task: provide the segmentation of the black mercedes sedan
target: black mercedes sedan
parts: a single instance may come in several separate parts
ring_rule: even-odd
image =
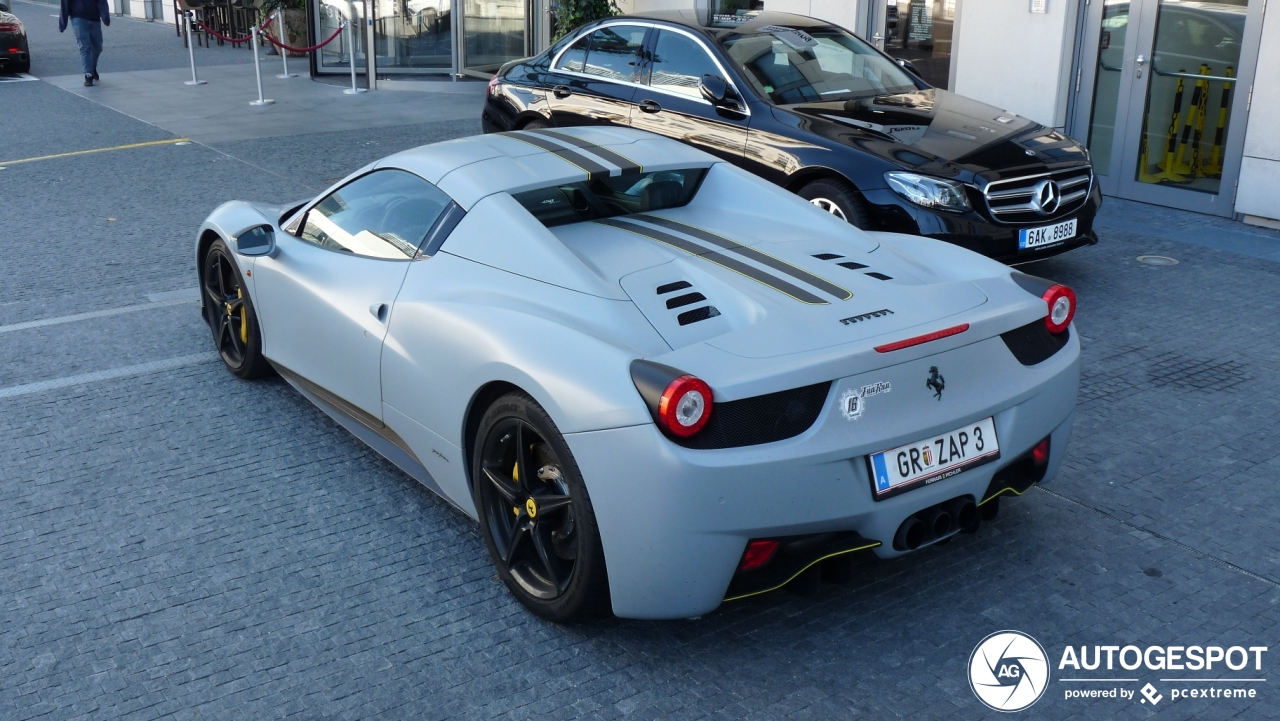
[[[792,191],[862,229],[924,235],[945,240],[1011,264],[1037,260],[1098,241],[1092,225],[1102,199],[1084,146],[1060,132],[1007,111],[926,84],[905,61],[894,60],[842,28],[811,18],[774,12],[701,18],[693,11],[667,11],[609,18],[583,26],[536,57],[504,65],[490,82],[482,117],[485,132],[595,124],[627,125],[664,135],[706,150]]]
[[[25,73],[30,71],[30,58],[27,38],[24,24],[15,15],[11,13],[9,5],[5,2],[0,1],[0,72],[11,73]]]

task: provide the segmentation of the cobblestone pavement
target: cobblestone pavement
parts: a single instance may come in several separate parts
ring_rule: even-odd
[[[192,300],[191,233],[211,208],[232,196],[281,202],[307,196],[360,164],[402,148],[477,131],[478,122],[429,123],[361,132],[214,145],[160,145],[11,165],[0,171],[0,660],[0,718],[660,718],[978,718],[992,716],[970,693],[965,671],[971,649],[987,634],[1010,627],[1033,635],[1048,649],[1056,678],[1031,715],[1038,718],[1260,718],[1280,715],[1274,681],[1253,684],[1255,699],[1173,701],[1163,672],[1130,672],[1161,690],[1163,702],[1066,699],[1055,663],[1066,645],[1280,646],[1280,454],[1280,387],[1273,381],[1280,356],[1280,263],[1213,247],[1212,238],[1235,233],[1280,247],[1280,234],[1216,219],[1111,200],[1103,207],[1102,244],[1027,268],[1078,289],[1084,372],[1076,431],[1061,476],[1004,506],[999,519],[977,533],[893,562],[862,561],[849,584],[824,586],[815,598],[784,592],[731,604],[697,621],[548,625],[524,613],[497,580],[474,524],[366,448],[278,380],[239,382],[218,365]],[[1,85],[0,160],[162,139],[170,135],[42,83]],[[1147,252],[1176,258],[1178,265],[1153,268],[1134,259]]]

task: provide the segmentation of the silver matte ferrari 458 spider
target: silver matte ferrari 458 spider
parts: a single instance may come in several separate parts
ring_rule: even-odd
[[[351,432],[479,523],[501,579],[529,610],[551,620],[606,613],[639,618],[695,617],[731,600],[779,588],[802,574],[831,570],[857,550],[894,557],[978,527],[1005,494],[1018,494],[1056,474],[1068,441],[1077,396],[1079,345],[1072,331],[1074,292],[938,240],[858,230],[775,186],[687,145],[631,129],[577,128],[491,134],[416,148],[367,165],[308,203],[283,207],[237,201],[220,205],[200,228],[196,248],[204,315],[228,370],[245,379],[275,371]]]

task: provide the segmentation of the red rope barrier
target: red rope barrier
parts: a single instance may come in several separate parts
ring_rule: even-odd
[[[339,36],[344,29],[340,27],[327,39],[316,45],[304,48],[298,48],[282,43],[270,35],[263,35],[267,40],[276,46],[290,52],[301,53],[308,53],[319,49],[327,45]]]
[[[247,35],[237,39],[219,33],[193,17],[192,22],[206,32],[224,41],[236,44],[250,41],[253,35]],[[273,16],[269,16],[257,29],[260,34],[273,20]]]

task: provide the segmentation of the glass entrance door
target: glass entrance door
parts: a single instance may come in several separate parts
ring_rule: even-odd
[[[452,67],[452,25],[451,0],[375,0],[375,48],[378,72],[449,72]]]
[[[879,48],[894,58],[908,61],[930,85],[945,89],[949,88],[952,34],[958,0],[885,0],[871,3],[868,25],[871,29],[870,39]]]
[[[1260,2],[1244,0],[1107,0],[1088,8],[1083,57],[1092,59],[1092,84],[1078,95],[1092,102],[1077,103],[1076,134],[1086,139],[1103,192],[1122,197],[1224,215],[1233,213],[1235,184],[1243,140],[1245,102],[1236,89],[1251,85],[1260,25]]]
[[[484,77],[492,75],[505,62],[530,55],[530,44],[529,20],[533,14],[531,10],[532,0],[462,0],[462,53],[460,63],[461,71],[466,74]]]

